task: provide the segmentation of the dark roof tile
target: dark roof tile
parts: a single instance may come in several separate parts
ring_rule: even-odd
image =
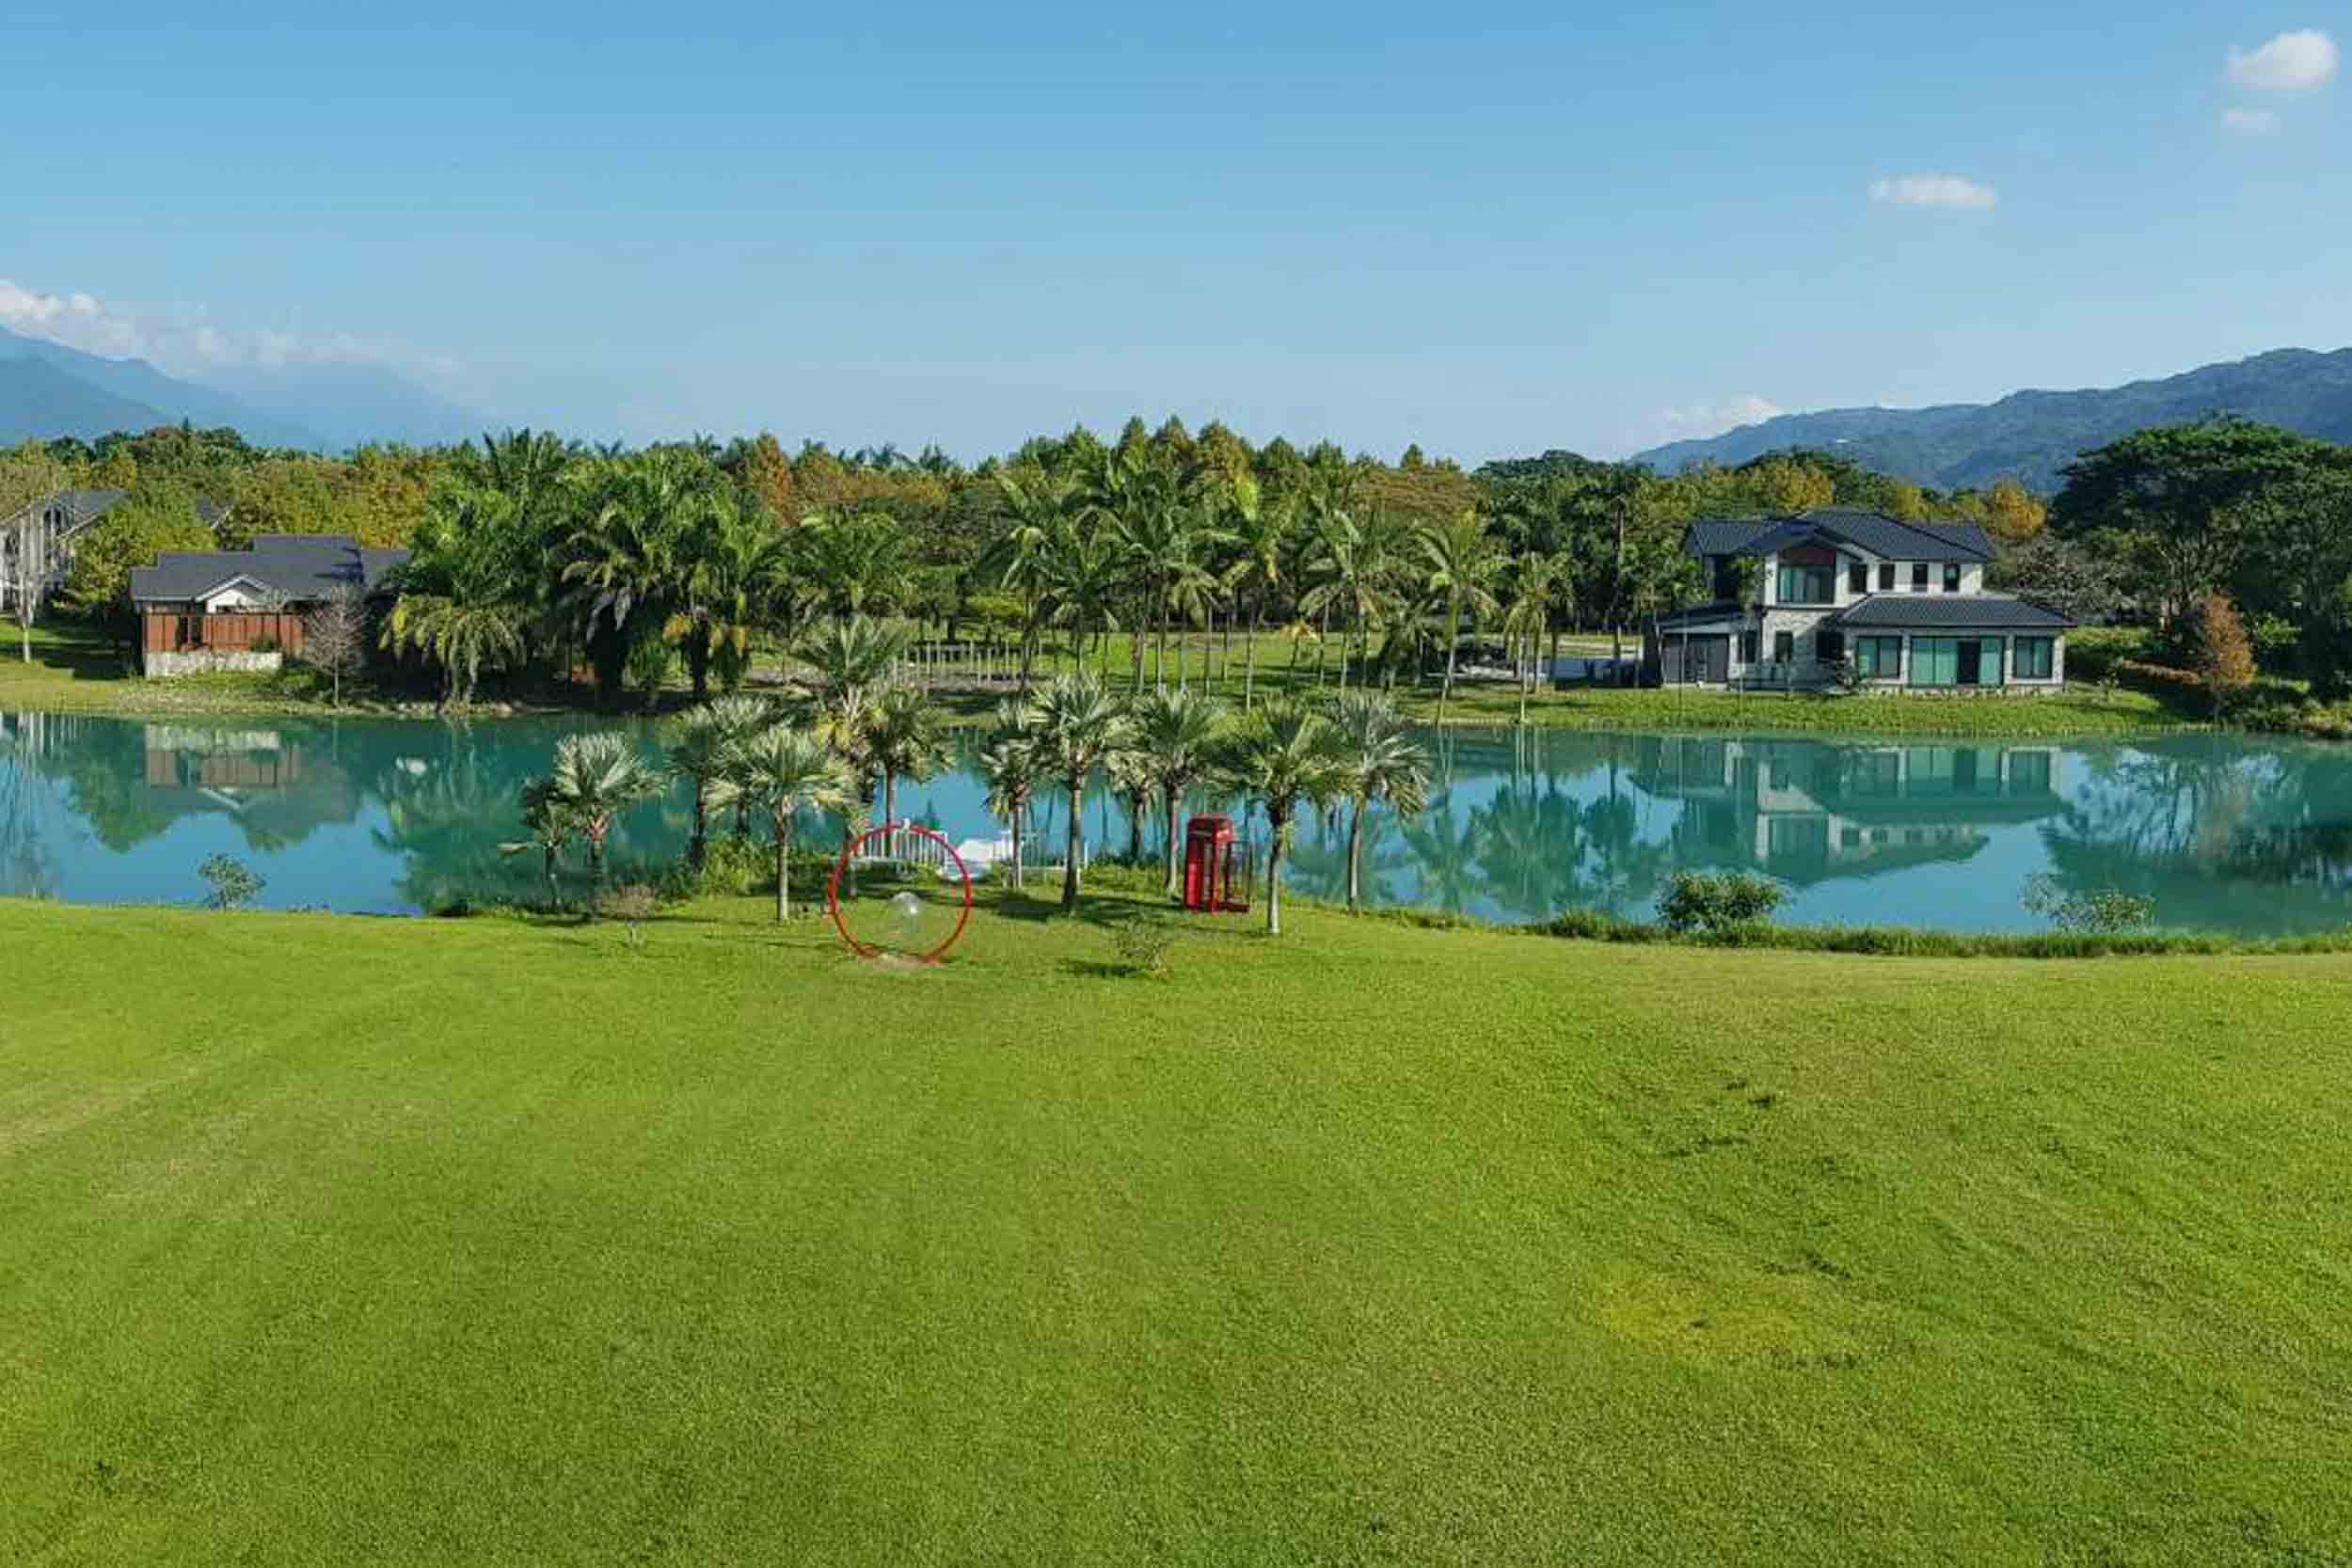
[[[1873,594],[1831,616],[1826,624],[1851,628],[1881,627],[1904,630],[1980,630],[2058,631],[2074,624],[2063,615],[2011,596],[2000,594]]]
[[[242,576],[294,600],[316,600],[343,586],[371,592],[381,586],[387,575],[410,558],[407,550],[364,547],[347,536],[313,535],[262,535],[247,550],[210,552],[163,552],[155,566],[133,571],[131,592],[134,600],[173,602],[190,600]]]

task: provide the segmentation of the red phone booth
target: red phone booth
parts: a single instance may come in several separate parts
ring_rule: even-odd
[[[1248,908],[1251,863],[1247,846],[1238,840],[1232,820],[1221,815],[1192,817],[1187,826],[1183,903],[1187,910],[1205,912],[1246,912]]]

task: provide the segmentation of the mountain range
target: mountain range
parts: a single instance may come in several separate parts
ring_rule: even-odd
[[[1937,488],[1979,487],[2009,476],[2045,495],[2059,487],[2061,469],[2079,453],[2145,427],[2185,422],[2217,414],[2232,414],[2333,441],[2352,442],[2352,348],[2329,353],[2288,349],[2106,389],[2018,391],[1988,404],[1958,404],[1914,409],[1866,407],[1785,415],[1708,438],[1678,441],[1637,454],[1635,459],[1667,474],[1704,461],[1731,467],[1776,451],[1801,447],[1835,452],[1868,467]]]
[[[185,421],[200,428],[233,427],[254,445],[334,452],[367,442],[445,443],[478,436],[487,425],[480,417],[380,365],[330,362],[223,368],[205,379],[174,378],[141,359],[105,357],[0,328],[0,446],[68,436],[89,439],[116,431],[138,431]]]

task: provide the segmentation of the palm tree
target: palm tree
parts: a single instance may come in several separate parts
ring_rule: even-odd
[[[1528,696],[1534,681],[1534,667],[1542,638],[1552,626],[1555,610],[1572,589],[1571,562],[1565,555],[1531,551],[1518,557],[1511,568],[1512,596],[1502,617],[1502,631],[1512,640],[1520,663],[1518,724],[1525,726]]]
[[[723,479],[714,466],[681,449],[657,449],[596,463],[582,471],[583,504],[561,549],[564,560],[559,577],[588,643],[601,693],[609,700],[622,690],[629,657],[644,638],[660,635],[686,601],[688,568],[684,546],[693,518],[707,506],[709,494]]]
[[[1131,725],[1125,711],[1102,680],[1089,672],[1058,677],[1030,699],[1028,715],[1042,768],[1067,784],[1070,804],[1067,850],[1061,901],[1064,912],[1074,912],[1078,898],[1083,850],[1082,821],[1085,785],[1090,773],[1128,743]]]
[[[469,703],[481,673],[518,664],[526,653],[527,594],[516,502],[500,493],[456,488],[434,499],[419,530],[412,556],[396,575],[397,596],[379,641],[392,654],[411,649],[438,666],[444,677],[440,707]]]
[[[519,800],[523,822],[532,836],[524,841],[501,843],[499,847],[501,855],[512,855],[537,848],[544,854],[544,872],[551,900],[556,896],[558,861],[574,830],[573,818],[559,800],[552,779],[537,779],[525,783]]]
[[[922,692],[911,687],[898,686],[886,689],[866,714],[864,752],[882,773],[884,825],[896,824],[895,789],[901,777],[919,784],[929,780],[947,759],[944,711]]]
[[[1027,706],[1008,701],[997,707],[997,729],[977,760],[986,787],[988,810],[1009,824],[1012,857],[1009,886],[1018,892],[1024,887],[1023,844],[1025,820],[1035,787],[1043,771]]]
[[[672,774],[690,780],[693,789],[692,824],[689,850],[690,861],[698,867],[706,862],[708,809],[713,805],[723,805],[737,800],[736,776],[739,740],[735,725],[707,704],[690,710],[683,718],[677,740],[667,749],[667,764]]]
[[[734,691],[749,670],[752,635],[774,622],[791,572],[787,537],[763,509],[743,507],[730,492],[715,492],[695,511],[683,548],[686,603],[663,627],[664,636],[684,645],[694,701],[707,699],[709,672],[716,667],[723,689]]]
[[[1270,934],[1280,934],[1280,868],[1290,842],[1295,816],[1301,800],[1319,806],[1336,799],[1349,787],[1348,747],[1339,728],[1320,709],[1286,697],[1243,721],[1226,752],[1221,771],[1233,789],[1263,806],[1271,831],[1267,864],[1267,928]]]
[[[857,787],[845,764],[830,746],[810,731],[777,722],[749,739],[741,748],[739,778],[747,794],[770,813],[773,829],[776,875],[776,920],[780,925],[789,920],[789,864],[796,814],[804,806],[821,810],[847,810],[854,800]]]
[[[734,693],[713,699],[694,711],[707,717],[706,721],[715,733],[714,749],[729,759],[723,797],[735,807],[735,838],[739,842],[749,838],[749,800],[740,787],[739,764],[742,745],[777,720],[777,705],[765,698]],[[714,803],[719,794],[714,790]]]
[[[797,654],[813,670],[812,693],[820,707],[849,707],[872,702],[890,682],[906,644],[903,631],[861,614],[826,620],[800,643]]]
[[[1465,511],[1451,521],[1424,529],[1421,541],[1426,588],[1444,602],[1447,626],[1446,658],[1438,721],[1442,725],[1454,685],[1462,614],[1466,607],[1479,613],[1490,613],[1497,606],[1489,586],[1500,563],[1486,534],[1485,521],[1474,512]]]
[[[1367,813],[1375,802],[1386,800],[1405,818],[1418,815],[1424,805],[1430,783],[1426,751],[1410,738],[1404,717],[1389,696],[1361,690],[1342,695],[1334,705],[1331,719],[1344,740],[1347,792],[1353,801],[1346,853],[1346,903],[1352,911],[1359,907],[1362,851]]]
[[[833,615],[854,618],[866,614],[869,606],[901,607],[914,586],[910,555],[911,534],[895,518],[883,512],[821,511],[810,514],[795,535],[803,567]]]
[[[663,793],[665,776],[648,763],[628,736],[610,731],[564,736],[557,745],[553,772],[544,783],[548,809],[563,813],[586,838],[591,868],[599,896],[603,889],[606,844],[612,823],[626,809]]]
[[[1076,487],[1069,481],[1048,472],[1024,478],[1002,471],[993,477],[1008,527],[983,559],[984,568],[998,575],[999,586],[1015,594],[1023,604],[1023,637],[1019,689],[1025,698],[1029,691],[1039,638],[1057,578],[1059,562],[1073,541],[1071,523]]]
[[[1252,477],[1242,475],[1232,483],[1229,505],[1234,526],[1230,531],[1238,556],[1226,574],[1227,588],[1249,602],[1248,638],[1246,649],[1244,708],[1247,712],[1254,704],[1255,646],[1269,597],[1286,582],[1285,564],[1296,510],[1293,498],[1268,499]]]
[[[1106,771],[1111,790],[1128,810],[1130,835],[1126,863],[1139,869],[1143,859],[1143,837],[1149,808],[1156,787],[1149,755],[1140,749],[1123,749],[1113,752],[1107,760]]]
[[[1165,894],[1171,898],[1179,892],[1180,832],[1179,815],[1183,794],[1207,777],[1215,765],[1227,717],[1225,705],[1198,691],[1181,689],[1147,692],[1134,707],[1134,751],[1144,760],[1149,776],[1159,790],[1166,812]]]

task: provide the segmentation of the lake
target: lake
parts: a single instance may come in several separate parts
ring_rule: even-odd
[[[2352,925],[2352,748],[2217,736],[2036,745],[1499,731],[1428,736],[1442,775],[1428,811],[1413,821],[1380,813],[1368,841],[1367,889],[1376,900],[1523,922],[1582,907],[1647,918],[1667,875],[1683,868],[1760,871],[1789,887],[1783,921],[1912,925],[1970,930],[2040,929],[2019,902],[2026,879],[2047,871],[2072,890],[2118,889],[2153,897],[2162,926],[2257,934],[2296,933]],[[0,894],[92,903],[196,902],[206,891],[196,868],[215,852],[238,856],[266,879],[263,906],[392,913],[542,891],[536,856],[501,857],[499,844],[521,836],[515,796],[577,721],[145,721],[26,713],[0,715]],[[926,784],[901,785],[899,810],[958,840],[998,836],[975,776],[961,767]],[[683,788],[629,815],[613,838],[615,874],[673,861],[685,846],[691,814]],[[1343,894],[1344,820],[1320,816],[1302,823],[1286,886],[1321,898]],[[1087,799],[1084,828],[1094,848],[1124,852],[1129,837],[1121,805],[1098,786]],[[1031,830],[1058,843],[1060,804],[1041,801]]]

